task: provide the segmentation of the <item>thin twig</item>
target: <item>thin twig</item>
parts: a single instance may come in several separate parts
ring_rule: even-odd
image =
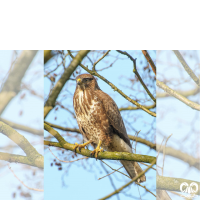
[[[169,135],[167,139],[166,140],[163,152],[163,162],[162,173],[162,177],[163,175],[164,166],[165,154],[165,150],[167,142],[172,135],[173,134]]]
[[[114,173],[120,169],[124,167],[122,165],[121,167],[116,170],[115,170],[112,172],[98,179],[99,180],[100,180]]]
[[[59,159],[56,155],[55,157],[55,153],[54,155],[53,153],[49,147],[48,148],[49,150],[55,158],[61,162],[68,163],[70,163],[80,160],[89,158],[87,157],[80,158],[72,161],[66,161]]]
[[[103,163],[113,170],[118,172],[125,176],[127,176],[129,179],[130,177],[122,172],[118,171],[119,170],[114,169],[106,163],[105,162],[101,160]],[[123,167],[123,166],[122,165],[122,167]]]
[[[106,55],[109,55],[107,54],[111,51],[109,49],[102,57],[93,64],[93,66],[92,70],[95,71],[96,64],[102,60]]]
[[[23,185],[27,188],[31,190],[42,192],[45,190],[34,188],[32,188],[28,186],[25,184],[24,183],[24,182],[19,179],[11,168],[9,164],[8,163],[8,167],[13,174],[21,183]]]
[[[149,190],[144,186],[143,186],[140,184],[136,182],[135,183],[141,187],[143,187],[143,188],[154,196],[156,197],[156,195]],[[152,167],[152,169],[153,169],[153,168]]]

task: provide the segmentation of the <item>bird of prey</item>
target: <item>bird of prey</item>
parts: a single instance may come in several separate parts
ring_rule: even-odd
[[[87,74],[82,74],[76,77],[77,84],[73,99],[73,103],[77,121],[80,131],[87,142],[83,144],[79,144],[75,143],[74,149],[79,148],[83,148],[90,143],[95,149],[91,152],[97,159],[99,151],[100,153],[104,149],[113,152],[115,151],[120,152],[127,152],[132,153],[132,149],[131,144],[126,131],[121,115],[117,106],[113,99],[107,94],[102,91],[99,87],[96,80],[93,75]],[[126,170],[129,175],[132,179],[140,173],[142,172],[142,170],[138,163],[134,161],[121,160],[120,161]],[[147,180],[144,174],[141,177],[137,179],[137,182],[143,182]]]

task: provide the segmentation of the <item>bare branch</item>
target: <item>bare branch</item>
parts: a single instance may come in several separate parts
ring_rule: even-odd
[[[25,184],[24,183],[24,182],[20,180],[14,172],[9,165],[8,163],[8,167],[13,174],[21,183],[23,185],[27,188],[31,190],[42,192],[44,192],[44,190],[42,189],[32,188],[28,186]]]
[[[119,111],[132,110],[138,110],[139,108],[138,107],[128,106],[129,107],[125,107],[119,108]],[[156,107],[156,104],[154,104],[147,106],[143,105],[145,108],[150,109],[151,109]]]
[[[197,77],[188,65],[178,50],[173,50],[174,53],[178,59],[181,63],[185,70],[188,74],[199,87],[200,87],[200,81],[198,77]]]
[[[92,70],[95,71],[96,64],[102,60],[105,56],[107,56],[110,51],[109,49],[102,57],[93,64],[93,66]]]
[[[43,130],[39,130],[31,128],[30,127],[15,123],[11,121],[4,119],[0,117],[0,121],[1,121],[5,123],[14,129],[16,129],[28,132],[29,133],[31,133],[35,135],[43,136],[44,131]]]
[[[200,110],[200,105],[189,100],[175,91],[170,88],[162,82],[158,80],[156,81],[156,85],[165,91],[172,96],[173,96],[183,102],[183,103],[196,110]]]
[[[27,158],[31,161],[33,166],[36,166],[40,168],[43,168],[44,163],[44,159],[42,155],[37,152],[35,148],[31,145],[25,137],[20,134],[15,130],[10,127],[4,123],[0,121],[0,132],[2,133],[9,138],[14,142],[24,151],[27,156]]]
[[[178,91],[180,90],[176,91],[176,92],[185,97],[193,96],[194,95],[198,94],[199,92],[200,91],[198,87],[195,88],[191,90],[185,91]],[[165,92],[161,93],[157,93],[156,95],[156,98],[160,98],[171,97],[171,95]]]
[[[166,177],[157,175],[156,180],[156,185],[157,189],[164,190],[172,191],[176,191],[181,192],[180,187],[181,184],[185,182],[189,185],[193,182],[197,183],[198,184],[198,188],[200,188],[200,182],[190,180],[179,178]],[[200,195],[200,191],[199,189],[197,194]]]
[[[142,50],[142,52],[146,59],[149,63],[152,69],[156,76],[156,67],[153,61],[147,51],[148,50]]]
[[[200,170],[200,163],[199,159],[195,158],[190,155],[179,150],[177,150],[171,147],[165,147],[165,155],[173,156],[174,157],[179,159],[184,162],[188,163],[189,165],[194,167],[199,170]],[[156,147],[158,149],[160,148],[160,151],[163,152],[163,147],[161,147],[162,146],[157,144]]]

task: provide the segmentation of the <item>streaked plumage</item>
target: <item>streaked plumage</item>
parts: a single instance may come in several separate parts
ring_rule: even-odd
[[[101,90],[100,89],[95,78],[89,74],[83,74],[76,77],[77,85],[73,100],[74,107],[79,128],[85,139],[88,141],[90,140],[92,145],[96,147],[100,140],[102,142],[101,147],[106,150],[109,151],[127,152],[132,153],[132,148],[120,113],[116,104],[112,98]],[[121,161],[121,162],[132,179],[139,173],[143,171],[137,162],[129,161]],[[138,182],[142,182],[146,180],[145,175],[144,175],[137,180]]]

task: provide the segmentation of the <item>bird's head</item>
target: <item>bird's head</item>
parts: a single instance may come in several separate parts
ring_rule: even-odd
[[[76,82],[77,84],[77,88],[82,90],[87,89],[100,89],[95,78],[95,77],[90,74],[82,74],[78,76],[77,75]]]

